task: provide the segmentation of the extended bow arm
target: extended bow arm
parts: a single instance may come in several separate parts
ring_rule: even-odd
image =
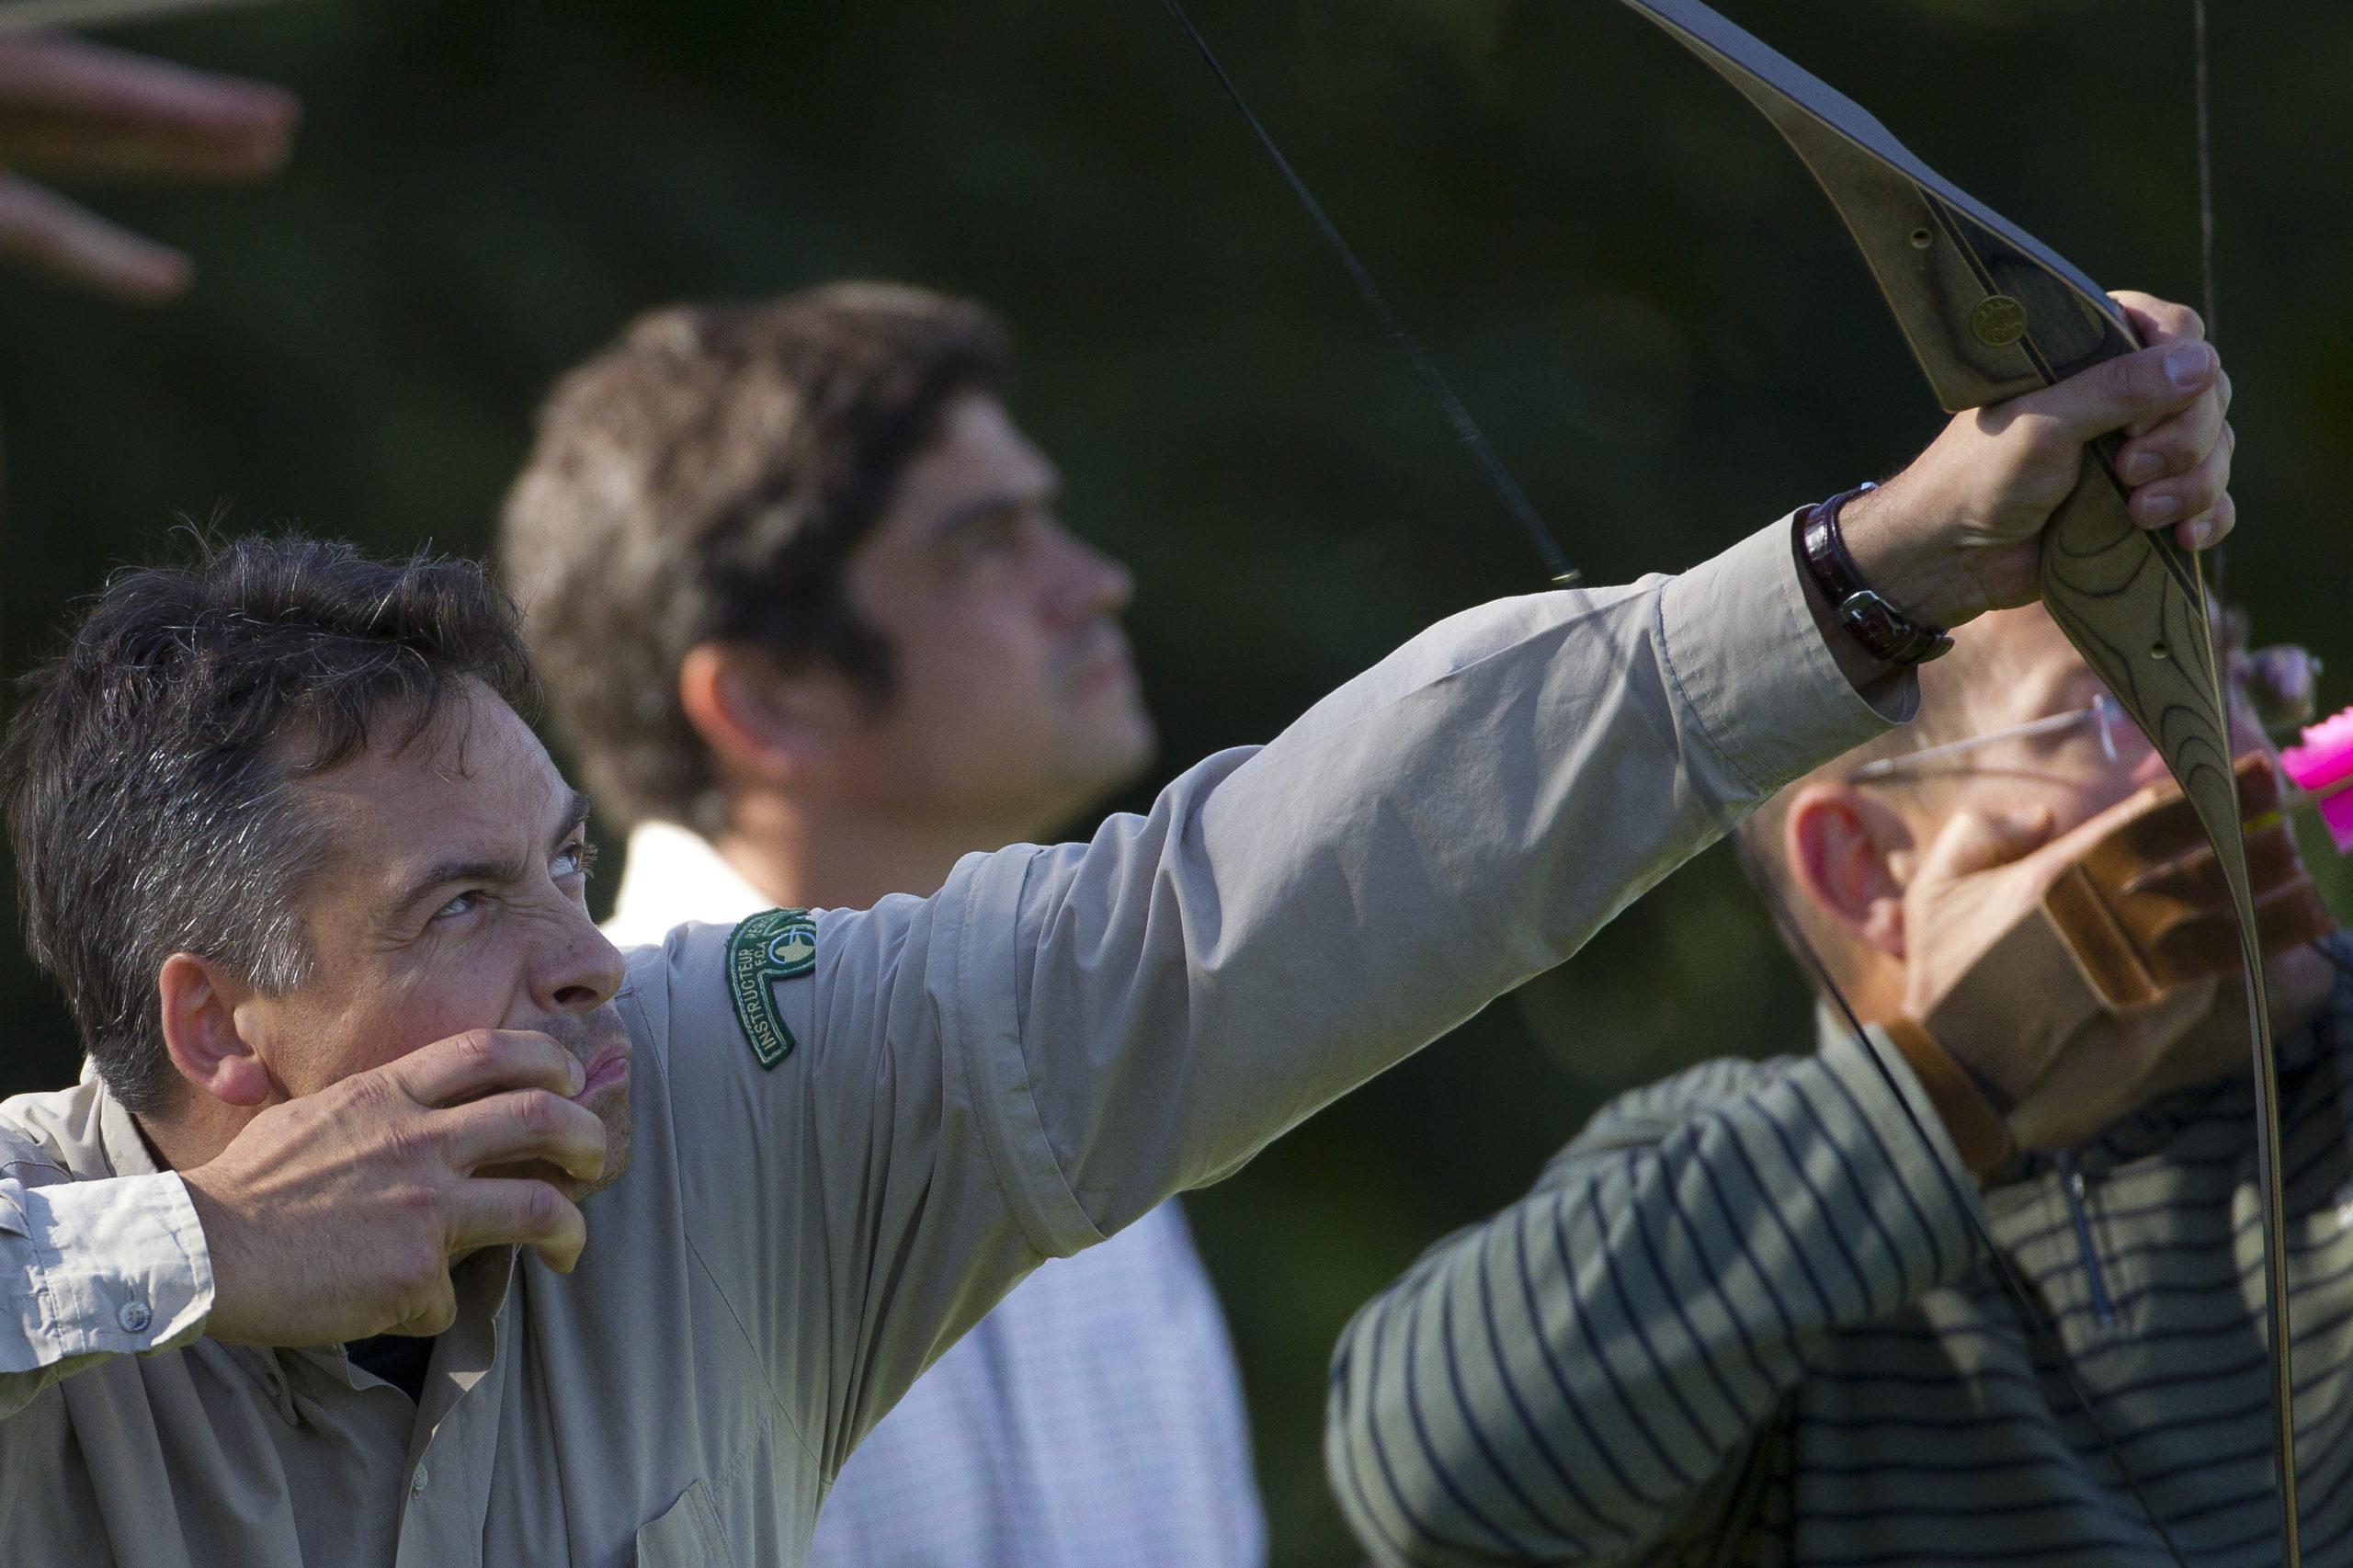
[[[1696,0],[1625,0],[1724,75],[1775,125],[1812,172],[1853,235],[1938,400],[1951,413],[2036,391],[2141,346],[2120,308],[2068,262],[1925,165],[1867,111]],[[2283,1561],[2300,1563],[2278,1113],[2268,1004],[2236,794],[2223,694],[2198,560],[2163,532],[2143,531],[2129,517],[2112,437],[2096,445],[2081,482],[2045,532],[2040,568],[2043,604],[2158,751],[2196,812],[2222,869],[2237,917],[2254,1058]]]
[[[1953,413],[2030,392],[2141,347],[2123,311],[2065,261],[1927,168],[1868,113],[1696,0],[1625,0],[1732,80],[1783,133],[1816,176],[1855,236],[1941,403]],[[2197,561],[2168,537],[2144,533],[2132,523],[2114,462],[2120,437],[2095,442],[2090,465],[2043,531],[2040,563],[2043,603],[2162,755],[2215,852],[2236,915],[2254,1045],[2283,1562],[2299,1565],[2278,1118],[2268,1017],[2245,844],[2241,839],[2222,692]],[[1349,273],[1365,302],[1407,358],[1556,574],[1563,555],[1461,405],[1176,0],[1161,0]],[[1800,960],[1871,1060],[1892,1074],[1818,951],[1765,876],[1750,875]],[[1980,1219],[1979,1233],[1995,1271],[2031,1318],[2037,1306]],[[2185,1559],[2112,1442],[2110,1454],[2171,1557]],[[2093,1402],[2062,1360],[2086,1419],[2107,1439]]]

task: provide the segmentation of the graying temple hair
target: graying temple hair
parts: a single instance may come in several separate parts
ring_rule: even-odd
[[[155,976],[171,953],[188,950],[225,966],[267,995],[301,987],[312,967],[300,897],[333,848],[326,828],[304,809],[298,784],[376,744],[407,744],[473,679],[520,710],[532,705],[534,687],[510,605],[474,563],[420,553],[402,562],[379,562],[343,544],[279,537],[201,544],[188,565],[124,570],[108,583],[57,656],[24,678],[19,707],[0,746],[0,787],[17,866],[24,933],[32,954],[62,985],[85,1048],[109,1088],[131,1110],[152,1114],[168,1106],[175,1078],[164,1041]]]

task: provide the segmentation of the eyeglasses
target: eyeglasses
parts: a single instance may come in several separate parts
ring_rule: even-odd
[[[1848,782],[1860,783],[1884,778],[1945,760],[1982,747],[2013,740],[2056,733],[2087,726],[2093,730],[2105,759],[2115,764],[2122,759],[2124,744],[2140,740],[2140,733],[2114,698],[2101,694],[2089,706],[1867,763],[1848,773]]]
[[[2103,693],[2088,706],[1866,763],[1847,775],[1848,782],[1862,783],[1897,776],[1990,744],[2089,728],[2108,763],[2120,763],[2128,754],[2146,748],[2146,740],[2116,699]],[[2280,644],[2231,654],[2227,676],[2234,692],[2267,732],[2289,729],[2311,721],[2316,710],[2321,660],[2301,646]]]

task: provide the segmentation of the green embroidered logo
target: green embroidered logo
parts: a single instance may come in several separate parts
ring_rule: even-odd
[[[796,1042],[776,1007],[773,983],[809,972],[814,965],[816,926],[803,909],[777,909],[745,920],[730,937],[728,949],[728,984],[737,1018],[757,1062],[771,1070],[791,1051]]]

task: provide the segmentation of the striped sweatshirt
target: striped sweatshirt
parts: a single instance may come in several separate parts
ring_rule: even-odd
[[[1980,1197],[1900,1055],[1875,1036],[1883,1074],[1851,1039],[1831,1039],[1811,1058],[1711,1063],[1616,1100],[1563,1151],[1524,1200],[1439,1244],[1353,1320],[1336,1352],[1328,1411],[1327,1461],[1339,1502],[1366,1547],[1384,1564],[1538,1562],[1811,1564],[2149,1562],[2171,1560],[2125,1473],[2191,1563],[2278,1562],[2250,1085],[2237,1077],[2171,1096],[2063,1159],[2037,1160]],[[2331,1014],[2280,1044],[2303,1545],[2313,1564],[2353,1562],[2353,1200],[2339,1089],[2353,1058],[2353,996],[2341,992]],[[1993,1271],[1968,1217],[1973,1204],[2042,1307],[2029,1318]]]

